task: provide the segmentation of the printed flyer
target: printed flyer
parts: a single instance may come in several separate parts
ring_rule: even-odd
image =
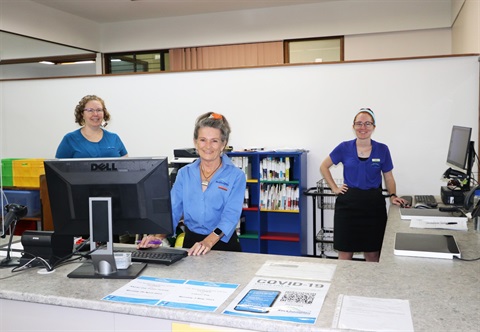
[[[200,311],[213,312],[222,304],[226,301],[231,294],[236,290],[239,284],[219,283],[178,279],[159,278],[144,276],[140,276],[109,295],[105,296],[102,300],[114,302],[118,302],[185,309]]]
[[[247,317],[251,317],[275,320],[279,320],[299,323],[314,324],[320,312],[330,285],[329,283],[307,280],[297,280],[272,277],[255,277],[239,294],[229,306],[224,310],[223,314]]]

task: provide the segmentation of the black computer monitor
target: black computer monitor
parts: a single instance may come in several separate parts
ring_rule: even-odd
[[[140,272],[132,270],[141,268],[136,264],[125,270],[117,270],[113,256],[113,247],[112,234],[173,234],[173,229],[168,168],[168,161],[166,157],[151,157],[149,158],[110,158],[45,160],[44,164],[55,233],[61,235],[83,236],[90,233],[91,250],[96,250],[92,253],[93,267],[89,268],[85,266],[78,274],[70,277],[133,278]],[[96,248],[97,243],[104,243],[106,248]],[[95,257],[96,252],[103,257]]]
[[[470,140],[471,136],[472,128],[459,126],[454,125],[452,128],[449,145],[447,156],[447,163],[451,165],[455,166],[465,171],[464,175],[456,172],[457,176],[466,178],[467,182],[465,188],[468,190],[470,186],[470,181],[473,164],[474,148],[474,143]]]
[[[447,158],[447,163],[462,169],[466,170],[470,142],[471,136],[472,128],[457,126],[454,125],[452,128],[448,151]]]

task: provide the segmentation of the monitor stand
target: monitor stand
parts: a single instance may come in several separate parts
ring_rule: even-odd
[[[4,259],[0,261],[0,268],[9,267],[16,267],[20,266],[20,258],[14,257],[16,258],[11,258],[11,249],[14,233],[18,219],[19,218],[15,218],[12,223],[11,231],[8,244],[6,250],[7,250],[7,254],[5,258]],[[6,235],[2,235],[3,238]],[[1,223],[0,226],[1,228]]]
[[[118,279],[134,279],[140,274],[147,265],[146,263],[136,263],[132,264],[126,269],[117,269],[113,251],[112,211],[112,202],[111,197],[89,197],[89,204],[90,240],[90,248],[92,261],[81,265],[81,266],[67,275],[70,278]],[[106,243],[100,247],[96,245],[97,243]]]

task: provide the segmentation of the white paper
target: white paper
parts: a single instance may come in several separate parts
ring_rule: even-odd
[[[414,331],[410,308],[408,300],[392,299],[376,298],[353,296],[340,295],[333,322],[332,328],[346,329],[366,331],[393,331],[412,332]]]
[[[275,277],[292,278],[315,280],[331,281],[333,277],[336,268],[336,264],[328,264],[304,262],[286,261],[277,261],[267,260],[256,273],[256,275]]]
[[[12,249],[16,251],[10,251],[10,257],[22,257],[23,246],[21,242],[19,241],[17,242],[13,242],[11,248]],[[7,256],[7,250],[8,244],[3,246],[0,249],[0,256]]]
[[[114,302],[119,302],[135,304],[140,304],[192,310],[213,312],[233,293],[239,284],[219,283],[178,279],[167,279],[144,276],[140,276],[109,295],[105,296],[102,300]]]
[[[411,219],[410,226],[412,228],[436,229],[458,230],[467,231],[468,229],[466,220],[450,221],[438,220],[430,219],[426,219],[414,218],[416,219]]]
[[[317,318],[320,312],[330,285],[329,283],[314,281],[287,279],[266,277],[254,277],[242,291],[224,311],[223,314],[252,318],[258,318],[308,324],[315,324]],[[252,292],[257,292],[260,294],[252,297],[246,304],[244,299],[249,297]]]

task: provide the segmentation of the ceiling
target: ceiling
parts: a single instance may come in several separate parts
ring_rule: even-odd
[[[83,18],[100,23],[108,23],[137,20],[203,14],[221,12],[258,9],[285,6],[318,3],[344,0],[98,0],[94,1],[90,0],[31,0],[34,2],[46,6]]]

